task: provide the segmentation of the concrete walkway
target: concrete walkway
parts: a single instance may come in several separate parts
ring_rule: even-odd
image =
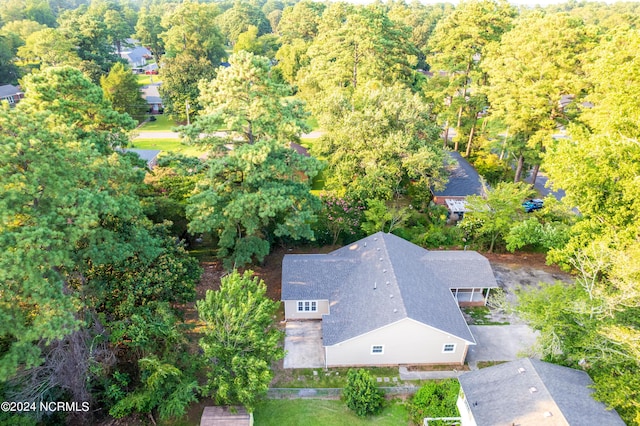
[[[399,375],[401,380],[435,380],[451,378],[457,378],[461,374],[465,371],[454,370],[450,371],[408,371],[407,367],[399,366]]]

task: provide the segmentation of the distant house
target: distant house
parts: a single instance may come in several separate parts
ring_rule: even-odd
[[[461,389],[457,404],[462,419],[461,426],[506,426],[517,425],[521,426],[570,425],[594,425],[621,426],[625,424],[614,410],[607,410],[604,404],[593,399],[592,381],[586,372],[548,363],[534,359],[524,358],[518,360],[462,374],[459,378]]]
[[[446,206],[450,212],[461,216],[467,211],[466,204],[466,198],[471,195],[486,195],[484,186],[481,177],[470,163],[457,152],[448,152],[453,162],[446,167],[449,175],[449,180],[445,188],[441,191],[433,191],[434,199],[435,204]]]
[[[144,47],[141,46],[137,46],[132,48],[128,48],[120,53],[120,56],[127,61],[132,68],[138,68],[146,66],[146,60],[152,58],[152,54],[151,51]]]
[[[141,95],[148,105],[150,114],[159,114],[163,112],[163,107],[162,100],[159,93],[159,83],[145,86],[141,89]]]
[[[200,423],[200,426],[253,426],[253,414],[248,412],[242,407],[232,407],[210,406],[204,408]]]
[[[469,345],[476,345],[475,341],[458,305],[484,305],[490,289],[498,286],[487,259],[473,251],[428,251],[392,234],[380,232],[327,254],[300,254],[286,255],[283,260],[282,289],[286,320],[321,320],[322,334],[326,366],[421,364],[464,364]]]
[[[0,101],[7,101],[12,107],[16,104],[24,97],[24,93],[18,88],[20,87],[7,84],[8,85],[0,85]]]
[[[152,150],[134,149],[128,148],[123,150],[124,152],[133,153],[137,154],[139,158],[143,160],[147,163],[147,167],[151,170],[157,165],[157,158],[161,150]]]

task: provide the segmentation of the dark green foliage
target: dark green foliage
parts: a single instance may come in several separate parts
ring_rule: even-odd
[[[347,379],[347,383],[343,391],[343,397],[346,403],[347,407],[354,411],[356,415],[361,417],[378,414],[383,407],[384,401],[384,397],[382,391],[378,389],[373,378],[368,371],[361,369],[352,369],[348,371]]]
[[[458,413],[456,403],[460,387],[459,382],[455,379],[448,379],[441,381],[431,381],[421,387],[408,403],[408,408],[411,421],[417,424],[422,424],[424,417],[457,417]],[[444,423],[438,422],[433,422],[434,425],[444,425]],[[433,424],[430,420],[429,424]]]

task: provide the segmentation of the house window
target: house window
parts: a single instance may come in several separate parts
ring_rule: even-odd
[[[371,349],[371,354],[383,354],[384,345],[373,345]]]
[[[300,312],[317,312],[317,301],[298,301],[297,304],[297,311]]]
[[[444,344],[442,352],[445,353],[450,353],[455,352],[455,350],[456,344]]]

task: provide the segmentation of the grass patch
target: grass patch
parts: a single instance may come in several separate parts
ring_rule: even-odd
[[[478,369],[486,368],[489,367],[501,364],[508,362],[509,361],[478,361],[477,364]]]
[[[159,75],[155,75],[137,74],[137,80],[139,85],[141,86],[145,86],[149,85],[153,83],[160,83],[161,81]]]
[[[334,400],[293,399],[295,400],[266,400],[257,407],[254,413],[255,424],[261,426],[303,425],[308,426],[335,426],[384,425],[395,426],[408,424],[408,413],[403,403],[398,400],[388,401],[388,406],[377,416],[361,418],[356,416],[342,401]]]
[[[177,127],[177,123],[173,120],[169,119],[167,115],[156,115],[156,121],[148,121],[141,125],[138,129],[139,131],[150,132],[154,132],[171,131],[173,127]]]
[[[288,369],[277,375],[272,382],[271,387],[290,388],[342,388],[346,385],[347,379],[347,373],[350,368],[333,368],[326,370],[319,368],[317,369]],[[394,386],[402,382],[393,382],[392,377],[399,377],[398,367],[372,367],[366,369],[375,378],[379,377],[382,378],[386,377],[390,379],[388,383],[384,381],[376,382],[378,386]],[[314,371],[318,373],[315,376]]]
[[[485,306],[478,306],[474,307],[466,307],[462,308],[465,313],[470,316],[472,320],[472,324],[477,325],[508,325],[510,322],[502,322],[494,321],[491,316],[491,312],[489,308]]]
[[[134,139],[131,148],[141,149],[158,150],[181,154],[187,156],[192,156],[197,157],[207,152],[199,146],[185,145],[178,139]]]

